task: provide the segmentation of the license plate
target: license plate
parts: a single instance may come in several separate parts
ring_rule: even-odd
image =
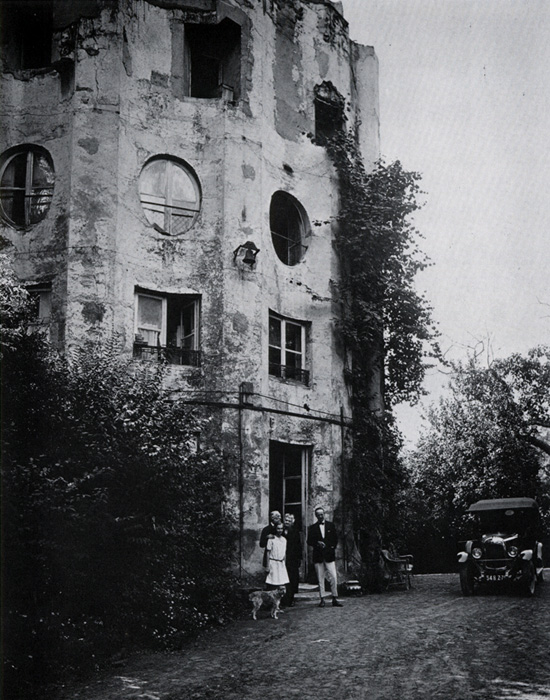
[[[488,581],[494,581],[494,582],[503,580],[502,579],[502,576],[498,575],[487,575],[487,577],[486,577]]]

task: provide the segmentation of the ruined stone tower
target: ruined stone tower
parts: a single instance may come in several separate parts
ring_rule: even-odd
[[[377,160],[379,148],[377,59],[372,49],[351,42],[340,3],[321,0],[44,0],[37,2],[4,2],[2,53],[2,122],[0,153],[1,234],[14,245],[18,275],[36,298],[38,315],[52,342],[63,350],[90,338],[116,337],[124,351],[142,361],[168,360],[172,385],[181,389],[181,399],[204,405],[216,427],[207,439],[216,439],[233,458],[234,474],[228,489],[240,522],[239,565],[244,576],[260,569],[259,532],[272,508],[292,512],[303,527],[313,519],[313,507],[320,502],[343,528],[341,465],[350,406],[343,352],[336,328],[339,308],[331,290],[340,273],[333,247],[334,218],[338,210],[337,181],[322,141],[342,125],[355,130],[366,163]]]

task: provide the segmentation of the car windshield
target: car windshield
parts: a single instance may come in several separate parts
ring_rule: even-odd
[[[482,533],[503,534],[508,535],[517,534],[526,535],[533,532],[535,523],[534,513],[530,510],[514,509],[505,509],[507,510],[484,511],[477,514],[478,528]]]

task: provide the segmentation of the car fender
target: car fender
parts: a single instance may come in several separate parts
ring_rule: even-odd
[[[521,552],[520,557],[523,561],[531,561],[533,558],[533,550],[525,550]]]
[[[459,552],[457,556],[458,556],[458,562],[459,564],[463,564],[467,562],[468,560],[468,553],[466,552]]]

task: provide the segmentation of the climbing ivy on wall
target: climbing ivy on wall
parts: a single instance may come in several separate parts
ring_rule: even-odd
[[[342,274],[337,286],[339,299],[342,305],[342,336],[353,357],[353,385],[363,399],[363,391],[369,392],[375,368],[384,366],[382,390],[388,407],[404,401],[415,402],[420,394],[428,357],[439,356],[436,327],[431,318],[431,308],[426,299],[415,290],[414,281],[416,274],[431,264],[417,245],[421,236],[409,218],[421,206],[417,199],[422,193],[418,184],[421,178],[419,173],[405,171],[399,161],[387,165],[379,161],[370,172],[366,171],[353,134],[340,132],[326,142],[327,150],[339,176],[340,200],[336,244],[342,267]]]
[[[324,143],[338,175],[340,203],[336,237],[336,246],[341,266],[341,275],[334,288],[341,307],[340,331],[348,357],[352,358],[348,374],[351,381],[354,413],[353,455],[348,472],[349,497],[356,531],[368,532],[370,541],[375,530],[377,540],[399,539],[399,493],[407,477],[399,459],[401,439],[392,414],[392,407],[404,401],[415,403],[422,392],[422,383],[430,358],[441,357],[437,341],[438,334],[427,299],[416,291],[414,284],[415,275],[430,264],[418,245],[421,236],[411,221],[411,215],[420,208],[420,174],[404,170],[399,160],[388,165],[379,160],[370,172],[365,168],[354,134],[340,130]]]

